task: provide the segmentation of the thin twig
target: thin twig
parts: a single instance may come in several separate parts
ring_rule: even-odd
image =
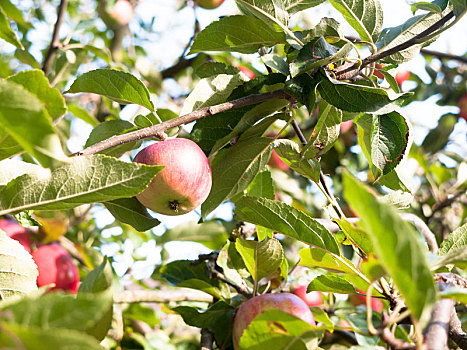
[[[209,302],[213,302],[213,297],[206,293],[200,291],[192,290],[177,289],[175,290],[127,290],[114,295],[114,303],[120,304],[121,303],[137,303],[141,302],[150,303],[164,303],[186,301]]]
[[[445,16],[422,32],[408,40],[387,50],[378,52],[375,54],[369,56],[363,60],[360,65],[352,63],[345,64],[339,67],[335,70],[335,74],[338,80],[342,80],[343,79],[347,80],[352,78],[358,75],[362,68],[372,63],[382,59],[389,56],[393,54],[404,50],[412,46],[421,43],[419,42],[444,26],[448,21],[454,18],[454,13],[450,12]]]
[[[288,96],[282,88],[274,91],[264,93],[251,95],[228,102],[208,107],[205,107],[187,114],[150,127],[145,128],[122,135],[116,135],[82,150],[73,155],[78,156],[95,154],[115,146],[134,141],[152,137],[157,137],[169,129],[176,127],[216,114],[226,111],[239,108],[272,99],[283,99]]]
[[[61,0],[59,7],[57,11],[57,19],[54,27],[52,39],[45,58],[44,60],[42,69],[47,76],[50,70],[56,54],[57,49],[60,47],[59,32],[61,26],[63,22],[67,7],[68,0]]]
[[[449,325],[449,337],[462,349],[467,349],[467,334],[463,331],[461,322],[460,321],[455,309],[453,309],[452,312],[451,319]]]
[[[203,328],[201,331],[200,349],[203,350],[212,350],[214,347],[214,336],[212,332],[207,329]]]

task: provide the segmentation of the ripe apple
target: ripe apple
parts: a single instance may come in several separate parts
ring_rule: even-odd
[[[351,294],[350,296],[349,294],[349,300],[351,304],[355,306],[360,305],[366,305],[366,296],[364,295]],[[371,298],[371,307],[374,311],[379,312],[383,311],[383,303],[381,299],[375,298]],[[365,294],[365,292],[358,289],[357,288],[357,292],[364,294]]]
[[[467,93],[464,93],[459,100],[457,106],[458,106],[460,110],[458,116],[462,118],[467,121]]]
[[[403,69],[396,72],[395,78],[396,82],[400,85],[404,82],[409,79],[410,75],[410,71],[406,70],[407,69]]]
[[[26,228],[14,221],[4,219],[0,219],[0,229],[4,231],[7,235],[9,237],[19,242],[23,246],[25,250],[31,253],[31,235]]]
[[[323,298],[321,293],[318,291],[312,291],[308,293],[307,292],[307,286],[305,285],[301,285],[293,289],[293,294],[297,295],[300,299],[301,299],[309,306],[318,306],[322,305]]]
[[[122,25],[126,25],[131,21],[133,17],[134,11],[133,7],[128,0],[117,0],[115,4],[110,13],[110,15],[118,24]]]
[[[267,164],[271,167],[277,169],[285,171],[285,170],[289,169],[289,165],[284,162],[278,155],[274,149]]]
[[[163,165],[166,167],[156,175],[147,188],[136,196],[141,203],[148,208],[158,213],[168,215],[179,215],[187,213],[191,211],[203,203],[209,194],[212,183],[212,175],[210,166],[207,158],[199,146],[191,140],[180,138],[166,140],[150,145],[139,152],[133,160],[135,162],[151,165]]]
[[[290,293],[284,293],[280,294],[264,294],[252,298],[240,305],[235,315],[233,330],[233,341],[235,349],[239,349],[239,345],[240,339],[244,331],[249,325],[255,317],[267,310],[279,309],[292,315],[295,316],[312,325],[316,325],[313,315],[309,308],[305,303],[305,302],[295,295]]]
[[[206,9],[214,9],[220,6],[224,1],[225,0],[198,0],[197,3],[198,6],[203,8]]]
[[[245,74],[250,80],[255,78],[255,73],[253,71],[246,67],[242,66],[236,66],[236,68]]]
[[[347,120],[349,121],[341,122],[340,127],[340,132],[341,134],[345,133],[350,129],[353,127],[353,120]]]
[[[71,257],[63,247],[57,244],[51,244],[42,246],[32,252],[32,256],[38,268],[39,274],[37,281],[38,288],[53,283],[56,285],[52,290],[58,290],[58,289],[70,291],[75,295],[78,289],[79,279],[78,267],[74,263]]]

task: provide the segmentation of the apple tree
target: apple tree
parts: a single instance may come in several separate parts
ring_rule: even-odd
[[[0,5],[0,305],[0,347],[19,349],[408,349],[467,349],[467,336],[463,328],[467,319],[467,172],[466,127],[467,115],[466,54],[460,56],[428,47],[464,25],[466,0],[443,0],[403,3],[411,14],[390,28],[383,20],[388,13],[380,0],[206,0],[174,1],[128,0],[38,1],[1,0]],[[407,69],[414,60],[425,65],[414,72]],[[419,110],[422,122],[407,117]],[[467,51],[464,39],[456,43]]]

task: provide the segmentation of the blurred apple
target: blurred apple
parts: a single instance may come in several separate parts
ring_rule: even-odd
[[[14,221],[4,219],[0,219],[0,229],[4,231],[7,235],[9,237],[19,242],[23,246],[25,250],[31,253],[31,233],[25,228],[16,222]]]
[[[224,1],[225,0],[198,0],[197,3],[198,6],[205,9],[214,9],[220,6]]]
[[[351,304],[355,306],[360,305],[366,305],[366,296],[364,295],[351,294],[350,296],[349,294],[349,300]],[[383,303],[381,299],[377,298],[371,298],[371,308],[375,311],[380,313],[383,309]],[[357,292],[364,294],[365,294],[365,292],[358,289],[357,288]]]
[[[284,162],[278,155],[275,150],[273,150],[270,158],[267,164],[271,167],[277,169],[285,171],[285,170],[289,169],[289,165]]]
[[[341,134],[345,133],[352,128],[353,124],[353,120],[347,120],[349,121],[342,122],[340,125],[340,132]]]
[[[255,317],[267,310],[274,310],[278,309],[297,317],[312,325],[316,325],[313,315],[306,303],[294,294],[288,293],[283,293],[281,294],[265,294],[254,297],[241,304],[235,315],[233,330],[233,341],[235,350],[239,348],[240,339],[244,331],[249,325]]]
[[[379,71],[375,69],[373,73],[373,75],[379,78],[380,79],[384,79],[384,75]],[[375,68],[380,69],[381,69],[386,65],[384,64],[377,64],[376,63]]]
[[[32,252],[32,256],[38,268],[39,274],[37,281],[38,288],[39,287],[54,283],[56,285],[50,290],[63,290],[70,291],[75,295],[78,289],[79,279],[78,269],[68,252],[61,246],[57,244],[51,244],[42,246]]]
[[[125,0],[117,0],[115,4],[110,13],[110,17],[112,17],[118,24],[123,25],[127,25],[132,19],[134,14],[134,10],[132,5],[131,5],[129,1]]]
[[[253,71],[246,67],[242,66],[236,66],[236,68],[245,74],[250,80],[255,78],[255,73]]]
[[[467,93],[464,93],[459,100],[457,106],[458,106],[460,110],[458,116],[462,118],[467,121]]]
[[[323,299],[322,294],[318,291],[312,291],[308,293],[307,292],[307,286],[305,285],[301,285],[293,289],[293,294],[297,295],[300,299],[301,299],[309,306],[321,306],[323,301]]]
[[[396,82],[400,85],[404,82],[408,80],[410,76],[410,71],[409,71],[406,69],[402,69],[396,72],[395,78]]]

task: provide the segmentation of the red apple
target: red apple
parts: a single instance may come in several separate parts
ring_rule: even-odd
[[[271,167],[277,169],[279,169],[284,171],[288,169],[289,169],[289,165],[284,162],[278,155],[275,150],[273,150],[270,158],[267,164]]]
[[[351,304],[355,306],[360,305],[366,305],[366,296],[364,295],[351,294],[350,296],[349,294],[349,300]],[[383,309],[383,303],[381,299],[377,298],[371,298],[371,308],[375,311],[380,313]],[[364,294],[365,294],[365,292],[358,289],[357,288],[357,292]]]
[[[4,219],[0,219],[0,229],[4,231],[7,235],[9,237],[19,242],[23,246],[25,250],[31,253],[31,236],[27,229],[22,226],[16,222]]]
[[[246,67],[242,66],[236,66],[236,68],[245,74],[250,80],[255,78],[255,73],[253,71]]]
[[[233,330],[233,341],[235,349],[239,349],[239,345],[240,339],[244,331],[249,325],[255,317],[267,310],[272,310],[279,309],[292,315],[295,316],[312,325],[316,325],[313,315],[305,302],[295,295],[288,293],[284,293],[280,294],[265,294],[254,297],[243,303],[238,309],[235,315]]]
[[[396,72],[395,78],[396,82],[400,85],[404,82],[408,80],[410,76],[410,71],[406,70],[407,69],[403,69]]]
[[[53,290],[65,290],[70,291],[75,294],[78,290],[79,278],[78,268],[74,263],[71,257],[63,247],[57,244],[51,244],[42,246],[32,252],[32,256],[38,268],[39,274],[37,281],[38,288],[39,287],[55,283]]]
[[[373,75],[374,75],[379,78],[382,79],[384,79],[384,75],[379,71],[375,69],[373,73]],[[376,63],[375,68],[380,69],[381,69],[386,65],[382,64],[377,64]]]
[[[312,291],[308,293],[307,292],[307,286],[305,285],[301,285],[295,288],[294,287],[293,293],[299,297],[301,299],[309,306],[318,306],[322,305],[323,298],[321,293],[318,291]]]
[[[342,134],[346,132],[350,129],[352,128],[353,124],[353,120],[347,120],[349,121],[341,122],[340,127],[340,133]]]
[[[131,21],[133,17],[134,11],[133,7],[128,0],[117,0],[115,4],[110,13],[110,15],[118,24],[122,25],[126,25]]]
[[[190,140],[181,138],[176,138],[156,143],[149,146],[140,151],[134,159],[134,162],[142,163],[150,165],[163,165],[166,167],[157,174],[147,188],[136,196],[141,203],[148,208],[158,213],[168,215],[179,215],[187,213],[191,211],[203,203],[209,194],[212,183],[212,178],[211,169],[207,158],[199,146],[194,142]]]
[[[467,121],[467,93],[464,93],[459,100],[457,106],[458,106],[460,110],[458,116],[462,118]]]
[[[198,0],[197,3],[198,6],[203,8],[206,9],[214,9],[220,6],[224,1],[225,0]]]

